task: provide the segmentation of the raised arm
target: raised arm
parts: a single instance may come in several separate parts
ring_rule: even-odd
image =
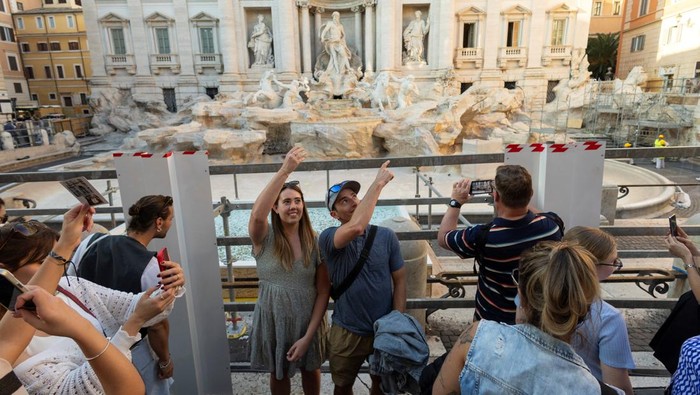
[[[348,245],[351,241],[363,233],[368,225],[382,190],[394,177],[394,173],[387,169],[390,161],[386,160],[380,168],[375,179],[368,189],[364,197],[355,210],[350,221],[343,224],[336,230],[334,237],[334,248],[341,249]]]
[[[259,250],[268,233],[268,216],[287,178],[298,166],[306,158],[306,151],[301,147],[296,147],[292,148],[287,154],[280,169],[272,178],[260,193],[253,206],[248,226],[248,230],[252,241],[254,252]]]
[[[80,236],[83,230],[89,230],[92,226],[92,216],[94,209],[86,205],[76,205],[65,214],[60,237],[52,251],[65,259],[69,260],[73,251],[80,241]],[[10,313],[5,315],[0,322],[0,349],[4,358],[12,365],[29,343],[35,332],[34,328],[22,320],[13,319]],[[50,293],[55,292],[58,282],[64,271],[65,263],[58,259],[47,257],[37,272],[27,284],[41,286]]]
[[[62,380],[55,383],[67,392],[77,380],[90,379],[92,370],[100,382],[93,383],[98,389],[100,384],[106,394],[143,394],[145,390],[144,384],[137,370],[124,353],[128,348],[121,351],[100,333],[85,319],[59,299],[49,294],[41,288],[30,286],[32,290],[19,296],[16,317],[21,316],[28,324],[51,335],[69,337],[74,340],[89,361],[77,369],[70,369],[68,365],[60,365],[69,370],[59,370]],[[38,307],[35,313],[21,308],[27,301],[31,301]]]
[[[439,228],[437,240],[439,245],[444,248],[448,248],[445,237],[449,232],[456,229],[458,220],[460,213],[460,208],[456,208],[449,206],[448,207],[444,215]],[[456,200],[459,204],[463,204],[467,202],[469,198],[469,192],[471,181],[465,178],[454,183],[451,195],[451,199]]]
[[[681,258],[686,265],[691,265],[687,269],[687,276],[691,290],[699,304],[700,302],[700,256],[696,255],[698,251],[697,247],[687,238],[687,234],[679,228],[679,236],[675,237],[669,234],[665,240],[670,253],[675,256]]]

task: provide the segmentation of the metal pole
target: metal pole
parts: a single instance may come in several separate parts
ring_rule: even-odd
[[[416,190],[415,197],[418,198],[420,197],[419,185],[420,177],[419,171],[419,167],[415,167],[414,170],[416,174]],[[419,221],[419,206],[420,205],[416,204],[415,209],[415,216],[418,221]]]
[[[225,206],[220,215],[222,219],[224,234],[226,237],[230,237],[230,227],[229,220],[230,216],[229,201],[225,196],[220,198],[221,204]],[[227,282],[233,282],[234,276],[233,277],[232,259],[231,246],[225,246],[225,250],[227,273]],[[234,301],[235,299],[234,290],[229,288],[229,300]]]
[[[236,173],[233,173],[234,187],[234,191],[235,199],[237,200],[239,199],[238,190],[237,181],[237,177]]]
[[[428,229],[431,230],[432,228],[432,204],[429,204],[428,207],[428,220],[427,218],[428,224]],[[428,191],[429,198],[432,197],[432,188],[429,188]],[[432,187],[433,181],[432,177],[429,177],[429,182]]]
[[[113,206],[114,200],[113,195],[114,191],[112,190],[111,181],[112,180],[107,180],[108,199],[109,205],[109,206]],[[116,226],[116,222],[115,215],[116,214],[112,213],[110,214],[111,220],[111,224],[113,230]]]

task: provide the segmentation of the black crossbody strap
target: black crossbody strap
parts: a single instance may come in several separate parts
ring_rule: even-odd
[[[349,287],[357,277],[361,271],[369,255],[374,239],[377,230],[377,226],[371,224],[363,249],[359,258],[353,269],[341,283],[338,287],[331,286],[331,296],[336,302],[340,297]]]
[[[18,378],[12,370],[0,379],[0,395],[6,395],[12,394],[22,388],[22,383]]]

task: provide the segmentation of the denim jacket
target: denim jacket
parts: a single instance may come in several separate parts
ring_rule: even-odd
[[[530,324],[508,325],[486,320],[481,320],[468,353],[465,365],[460,375],[461,394],[601,394],[600,385],[583,361],[568,344],[542,332]]]

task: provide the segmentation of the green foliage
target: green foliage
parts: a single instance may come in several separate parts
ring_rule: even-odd
[[[615,71],[619,40],[619,33],[599,33],[594,36],[589,38],[586,52],[590,64],[588,70],[592,73],[592,77],[601,80],[605,80],[608,67],[612,67],[613,74]]]

